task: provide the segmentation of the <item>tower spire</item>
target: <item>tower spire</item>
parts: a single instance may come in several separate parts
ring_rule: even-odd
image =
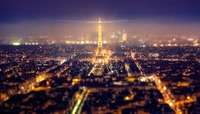
[[[102,29],[101,22],[101,18],[99,16],[99,20],[98,33],[98,46],[101,47],[102,45]]]

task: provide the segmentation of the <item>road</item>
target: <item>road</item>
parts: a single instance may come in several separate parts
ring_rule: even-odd
[[[189,97],[187,97],[187,99],[179,101],[176,101],[175,97],[172,95],[174,94],[172,94],[170,89],[166,87],[159,78],[159,77],[155,75],[149,76],[148,76],[144,73],[140,64],[138,63],[140,62],[135,62],[136,60],[133,56],[132,57],[135,63],[139,70],[140,70],[141,74],[143,74],[144,77],[140,78],[145,81],[149,80],[154,82],[155,83],[157,88],[160,92],[162,95],[164,99],[164,102],[170,106],[175,112],[177,114],[183,114],[183,110],[182,112],[181,107],[185,105],[186,104],[196,102],[196,98],[195,96]]]
[[[90,92],[88,89],[87,91],[83,99],[83,100],[80,105],[77,111],[77,114],[80,114],[82,110],[82,106],[83,107],[85,102],[87,99]]]
[[[103,73],[104,69],[104,65],[101,63],[97,64],[96,63],[88,75],[89,76],[92,74],[96,76],[101,76]]]
[[[176,114],[183,114],[182,110],[178,107],[174,105],[176,102],[176,101],[174,97],[172,93],[171,95],[171,92],[166,86],[162,84],[161,80],[156,76],[154,76],[154,79],[153,79],[158,89],[161,93],[163,96],[165,103],[166,103],[174,110]]]
[[[80,114],[83,106],[85,102],[86,101],[90,91],[89,89],[84,89],[82,93],[81,92],[80,97],[77,101],[72,111],[72,114]]]
[[[162,95],[164,99],[164,102],[170,106],[174,111],[176,114],[183,114],[182,110],[177,106],[172,105],[175,103],[175,100],[169,89],[166,87],[156,75],[150,76],[148,76],[143,72],[142,67],[139,63],[139,62],[134,61],[136,60],[132,55],[133,60],[141,73],[143,76],[141,79],[145,81],[145,80],[149,80],[153,81],[156,85],[157,89],[159,90]]]

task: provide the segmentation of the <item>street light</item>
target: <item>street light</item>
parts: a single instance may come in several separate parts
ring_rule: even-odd
[[[166,88],[167,89],[165,85],[163,88],[165,92]]]

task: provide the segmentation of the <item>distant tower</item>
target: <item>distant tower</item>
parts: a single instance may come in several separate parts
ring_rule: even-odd
[[[125,29],[122,34],[122,42],[125,42],[127,39],[127,32],[126,34]]]
[[[95,56],[93,63],[100,62],[105,63],[106,60],[105,59],[104,52],[102,46],[103,46],[102,31],[101,20],[99,17],[98,26],[98,35],[97,48]]]

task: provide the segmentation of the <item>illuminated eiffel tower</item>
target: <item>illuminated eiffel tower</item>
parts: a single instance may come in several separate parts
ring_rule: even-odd
[[[102,31],[101,20],[99,17],[98,26],[98,38],[97,47],[94,60],[93,59],[93,64],[98,63],[104,63],[102,64],[106,63],[107,63],[107,62],[104,51],[102,47],[103,46]]]

